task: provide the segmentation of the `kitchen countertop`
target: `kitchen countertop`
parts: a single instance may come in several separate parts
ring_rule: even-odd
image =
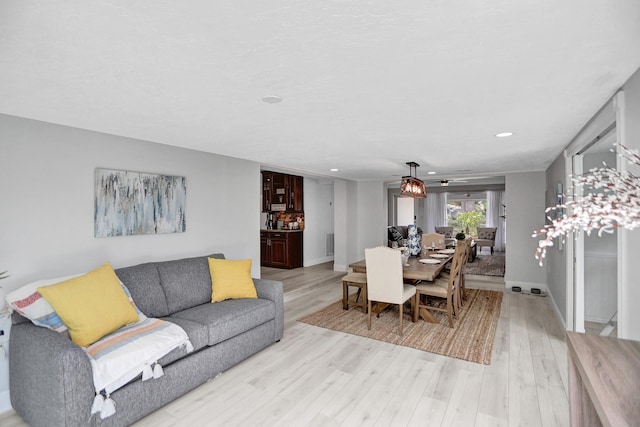
[[[259,231],[264,232],[301,232],[304,230],[302,229],[262,229]]]

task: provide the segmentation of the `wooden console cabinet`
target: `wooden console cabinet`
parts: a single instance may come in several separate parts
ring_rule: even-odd
[[[571,426],[640,426],[640,342],[599,336],[568,332],[567,341],[569,360],[569,394],[571,421]]]
[[[263,230],[260,234],[261,254],[261,265],[268,267],[285,268],[289,269],[298,268],[303,266],[303,231],[267,231]]]

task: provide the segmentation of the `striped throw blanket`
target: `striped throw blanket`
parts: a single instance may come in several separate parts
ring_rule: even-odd
[[[167,354],[176,348],[183,346],[187,352],[192,352],[193,348],[184,330],[176,324],[158,319],[152,318],[147,318],[142,315],[140,321],[123,327],[84,349],[91,363],[96,396],[90,414],[100,413],[101,418],[107,418],[115,413],[115,404],[109,395],[116,390],[142,374],[142,381],[154,378],[160,378],[163,374],[162,367],[157,363],[158,359]]]

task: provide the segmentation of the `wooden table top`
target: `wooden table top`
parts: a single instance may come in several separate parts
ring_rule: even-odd
[[[567,332],[567,345],[569,353],[579,373],[584,386],[604,426],[626,426],[637,425],[640,421],[640,406],[637,399],[640,394],[640,342],[571,332]]]
[[[428,255],[436,252],[430,252],[426,255],[421,255],[418,257],[409,257],[409,266],[403,266],[403,277],[406,279],[431,281],[435,280],[448,262],[452,259],[453,254],[449,254],[448,258],[442,260],[441,264],[428,264],[420,263],[418,259],[429,258],[434,259]],[[353,270],[355,272],[366,273],[366,264],[365,260],[360,260],[349,265]]]

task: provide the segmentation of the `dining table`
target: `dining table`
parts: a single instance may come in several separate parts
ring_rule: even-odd
[[[453,257],[453,253],[439,253],[442,252],[451,252],[451,250],[441,250],[433,249],[431,250],[422,251],[420,255],[409,257],[407,264],[403,265],[403,279],[416,283],[419,281],[434,281]],[[366,260],[360,260],[349,265],[355,273],[366,273]],[[437,323],[437,320],[429,311],[422,309],[419,315],[426,321],[432,323]],[[379,313],[389,305],[385,303],[376,303],[372,310],[375,313]],[[420,262],[427,259],[441,261],[437,264]],[[412,299],[412,308],[414,303]]]
[[[408,260],[408,265],[403,265],[403,279],[413,280],[434,281],[439,275],[446,265],[453,257],[453,253],[440,254],[441,250],[430,250],[428,251],[424,251],[418,256],[411,256]],[[360,260],[350,264],[349,266],[355,273],[366,273],[366,260]],[[424,259],[436,259],[441,262],[437,264],[427,264],[419,261]],[[431,255],[446,255],[446,257],[435,258]],[[446,250],[443,252],[451,252]]]

